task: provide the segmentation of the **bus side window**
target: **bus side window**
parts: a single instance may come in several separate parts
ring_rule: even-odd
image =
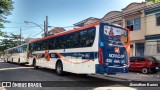
[[[78,48],[79,46],[79,32],[75,32],[77,33],[73,33],[73,41],[72,39],[73,44],[73,48]]]
[[[52,38],[48,40],[48,44],[49,50],[51,50],[55,49],[55,38]]]
[[[37,42],[37,51],[40,51],[41,49],[41,45],[42,43],[41,42]]]
[[[57,49],[61,49],[61,42],[59,37],[56,37],[56,44],[55,48]]]
[[[64,49],[63,40],[64,39],[61,35],[60,37],[56,37],[55,40],[55,49]]]
[[[57,38],[58,37],[54,38],[54,45],[55,45],[54,49],[57,49],[57,43],[58,45]]]
[[[45,41],[41,41],[41,46],[40,44],[41,49],[39,50],[47,50],[48,48],[48,40],[43,40]]]
[[[67,41],[66,36],[65,34],[64,36],[62,36],[60,37],[61,43],[61,49],[65,49],[66,47],[65,48],[66,44],[65,46],[66,42],[66,39]]]
[[[91,28],[93,29],[89,29],[88,32],[88,34],[87,37],[88,35],[87,39],[86,44],[88,47],[92,46],[95,38],[95,29]]]
[[[69,34],[66,36],[67,40],[66,38],[66,43],[65,47],[68,48],[72,48],[73,46],[73,41],[72,43],[73,39],[73,34]]]
[[[84,30],[80,32],[80,47],[86,47],[86,43],[87,35],[87,30]]]
[[[25,45],[23,46],[24,52],[26,52],[27,46],[28,45]]]
[[[30,47],[29,51],[30,50],[31,52],[34,51],[34,43],[30,44],[29,48]]]
[[[35,42],[34,45],[34,50],[37,51],[38,51],[38,42]]]

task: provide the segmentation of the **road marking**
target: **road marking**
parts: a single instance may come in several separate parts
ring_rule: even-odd
[[[1,68],[0,71],[9,70],[21,69],[32,68],[34,67],[15,67],[13,68]]]

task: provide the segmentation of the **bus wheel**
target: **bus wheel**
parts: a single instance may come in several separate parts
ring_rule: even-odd
[[[12,64],[13,62],[13,57],[12,59]]]
[[[63,67],[62,62],[58,61],[56,65],[56,73],[61,76],[64,74],[63,69]]]
[[[21,65],[20,60],[19,58],[18,60],[18,64]]]
[[[33,65],[34,69],[38,69],[38,66],[36,66],[36,60],[34,58],[33,63]]]

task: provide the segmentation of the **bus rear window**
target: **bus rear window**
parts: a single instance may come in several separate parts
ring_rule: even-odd
[[[104,25],[104,39],[108,41],[118,41],[123,43],[127,43],[128,41],[128,34],[127,30],[121,29],[123,28],[119,28],[112,26]]]

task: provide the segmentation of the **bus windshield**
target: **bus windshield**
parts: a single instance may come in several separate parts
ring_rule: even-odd
[[[127,39],[128,34],[127,30],[125,30],[119,27],[110,26],[108,25],[104,25],[104,40],[108,42],[113,41],[114,43],[114,41],[122,43],[127,43],[128,41],[128,37]]]

